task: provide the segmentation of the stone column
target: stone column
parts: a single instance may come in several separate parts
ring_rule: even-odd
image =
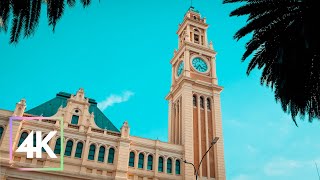
[[[198,143],[199,147],[199,155],[198,153],[199,157],[197,158],[199,158],[198,162],[199,164],[202,158],[202,133],[201,133],[202,131],[201,126],[202,128],[201,119],[201,106],[200,101],[201,95],[198,95],[197,104],[198,110],[197,114],[198,112],[198,139],[199,145]],[[199,167],[199,171],[198,173],[199,177],[202,177],[202,164],[200,168]],[[196,168],[198,168],[197,166]]]
[[[207,31],[205,28],[204,33],[204,43],[205,47],[208,47],[208,40],[207,35]]]
[[[182,134],[183,139],[184,151],[184,158],[182,159],[185,159],[190,162],[194,162],[194,158],[193,139],[193,102],[192,85],[189,83],[186,83],[182,84],[182,120],[183,118],[182,126],[182,130],[183,136]],[[186,165],[185,167],[183,177],[184,175],[185,180],[193,180],[194,178],[194,170],[193,166],[189,165],[188,166]]]
[[[205,137],[206,141],[206,151],[209,147],[209,142],[213,141],[212,140],[211,137],[209,139],[208,130],[209,130],[208,123],[208,114],[207,110],[208,112],[207,105],[207,98],[204,98],[204,102],[205,118],[205,127],[206,139]],[[207,159],[207,165],[206,163],[207,173],[207,177],[210,178],[210,160],[209,156],[210,158],[209,153],[210,155],[209,151],[205,158]]]
[[[97,144],[95,151],[94,158],[94,162],[97,162],[98,158],[98,156],[100,148]]]
[[[139,153],[140,154],[139,152],[135,154],[134,164],[134,168],[138,169]]]
[[[147,170],[147,166],[148,156],[149,155],[145,154],[144,159],[143,169],[146,170]]]
[[[0,148],[0,154],[3,159],[9,159],[10,153],[9,155],[10,139],[10,132],[9,123],[8,123],[5,128],[2,137],[2,142]],[[17,120],[13,120],[12,123],[12,153],[13,151],[14,152],[16,148],[21,134],[20,133],[23,121]],[[13,152],[12,155],[13,157],[11,158],[14,158],[14,154]]]
[[[83,147],[84,153],[83,151],[82,161],[80,173],[81,173],[85,174],[86,172],[86,167],[83,166],[87,164],[86,163],[88,156],[90,145],[90,140],[91,138],[88,134],[86,140],[84,147],[83,145]]]
[[[219,138],[218,142],[214,145],[214,149],[216,153],[215,155],[216,171],[216,180],[226,180],[225,169],[224,154],[222,126],[221,108],[220,97],[220,92],[214,92],[213,99],[214,106],[213,106],[215,125],[214,133],[216,137],[220,137]]]
[[[213,57],[211,58],[212,66],[212,79],[213,77],[212,82],[213,84],[217,85],[218,83],[217,75],[216,70],[216,61],[215,57]]]
[[[172,142],[171,135],[172,134],[171,130],[172,126],[171,128],[172,114],[172,99],[170,99],[169,102],[168,107],[169,105],[168,110],[169,110],[168,117],[168,142],[170,143]]]
[[[190,51],[189,50],[185,50],[184,55],[184,59],[185,71],[185,75],[186,77],[190,77]]]
[[[154,164],[153,168],[154,172],[154,176],[157,177],[158,175],[158,166],[159,152],[159,148],[158,150],[159,142],[161,141],[157,140],[156,139],[155,147],[156,145],[156,150],[154,158],[154,163],[152,164]]]
[[[127,180],[127,176],[129,159],[129,153],[130,143],[131,141],[127,138],[121,138],[118,144],[118,148],[117,155],[118,158],[116,168],[115,180]]]

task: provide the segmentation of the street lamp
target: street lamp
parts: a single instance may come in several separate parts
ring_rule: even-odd
[[[184,163],[192,165],[194,167],[194,171],[196,175],[196,180],[198,179],[199,172],[201,164],[204,158],[213,146],[215,144],[216,144],[219,139],[219,137],[215,137],[211,143],[211,145],[204,155],[203,156],[198,166],[198,168],[196,168],[194,164],[190,162],[188,162],[185,160],[183,161]]]

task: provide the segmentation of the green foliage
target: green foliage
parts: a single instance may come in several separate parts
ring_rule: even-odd
[[[318,11],[320,7],[316,0],[224,0],[224,3],[241,3],[240,7],[231,12],[230,16],[242,16],[244,15],[248,17],[246,25],[236,32],[234,37],[237,41],[252,32],[252,38],[246,43],[246,50],[243,55],[242,60],[246,60],[251,55],[253,55],[249,63],[247,71],[248,76],[254,68],[262,69],[261,84],[271,87],[274,91],[276,101],[280,102],[284,111],[290,113],[296,125],[295,117],[299,114],[302,118],[307,115],[311,123],[314,118],[320,119],[320,28],[317,24]]]
[[[12,23],[10,35],[10,43],[18,43],[20,37],[22,32],[24,32],[24,38],[27,38],[33,35],[38,25],[40,16],[41,8],[42,4],[46,4],[47,8],[48,25],[51,26],[53,31],[54,31],[57,23],[61,18],[65,9],[65,4],[67,3],[69,7],[74,7],[76,2],[75,0],[45,0],[47,1],[39,0],[1,0],[0,3],[0,32],[2,31],[7,32],[9,23],[9,17],[12,17]],[[91,0],[81,0],[82,6],[86,7],[90,5]],[[9,14],[12,13],[12,16]]]

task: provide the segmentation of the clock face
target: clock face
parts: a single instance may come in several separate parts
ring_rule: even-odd
[[[197,57],[193,59],[192,62],[192,66],[198,71],[202,73],[206,72],[208,70],[208,66],[206,62],[202,59],[198,57]]]
[[[184,62],[183,61],[179,63],[181,64],[178,65],[177,71],[177,75],[178,77],[182,74],[184,67]]]

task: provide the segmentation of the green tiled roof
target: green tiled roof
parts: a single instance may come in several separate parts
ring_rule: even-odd
[[[56,95],[56,97],[42,104],[27,111],[26,112],[26,113],[39,116],[49,117],[55,115],[58,110],[60,106],[65,107],[66,107],[67,103],[67,99],[71,97],[71,94],[63,92],[61,92]],[[119,131],[113,124],[103,113],[97,106],[97,102],[93,99],[89,98],[90,108],[89,106],[89,111],[90,113],[94,112],[94,120],[97,126],[103,129],[106,129],[112,131],[119,132]]]

